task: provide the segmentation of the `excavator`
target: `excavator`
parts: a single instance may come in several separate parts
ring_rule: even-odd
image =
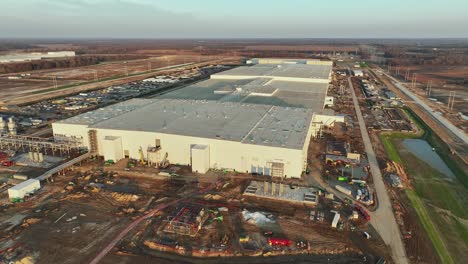
[[[140,164],[142,165],[146,165],[146,160],[145,162],[143,151],[141,146],[140,145],[139,152],[138,150],[140,157]]]

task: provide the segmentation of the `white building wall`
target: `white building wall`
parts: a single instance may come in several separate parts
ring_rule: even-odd
[[[98,129],[97,133],[99,149],[99,154],[103,155],[101,144],[105,136],[114,136],[121,137],[123,151],[128,150],[129,156],[138,160],[139,156],[138,150],[141,146],[145,155],[148,146],[155,146],[155,139],[160,139],[161,145],[161,157],[167,152],[169,161],[173,164],[190,165],[191,151],[191,146],[195,144],[208,145],[210,157],[210,168],[220,168],[231,169],[242,172],[255,172],[259,173],[270,174],[269,163],[273,160],[282,160],[285,165],[284,174],[288,177],[300,177],[303,170],[305,158],[303,149],[292,149],[246,144],[232,141],[192,137],[178,135],[147,132],[115,130],[105,129]]]
[[[83,139],[83,145],[89,148],[89,138],[88,134],[89,128],[86,126],[88,125],[72,124],[56,123],[52,123],[52,127],[54,135],[62,135],[70,137],[73,136],[82,137]]]

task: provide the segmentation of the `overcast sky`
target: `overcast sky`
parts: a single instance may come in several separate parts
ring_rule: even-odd
[[[341,37],[347,38],[364,37],[376,38],[393,37],[413,38],[436,37],[468,37],[468,0],[0,0],[0,38],[20,37],[43,38],[110,38],[275,38],[318,38]]]

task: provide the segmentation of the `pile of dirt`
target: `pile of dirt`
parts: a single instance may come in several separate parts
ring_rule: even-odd
[[[140,197],[137,195],[130,194],[126,194],[114,192],[112,192],[111,195],[113,199],[119,202],[133,202],[137,201]]]
[[[392,161],[392,163],[394,167],[396,172],[400,177],[402,181],[403,185],[409,188],[411,188],[411,182],[409,177],[402,166],[399,163]]]
[[[14,263],[17,264],[31,264],[35,263],[35,262],[32,257],[28,256],[26,257],[25,257],[20,260],[15,261]]]
[[[135,208],[129,207],[127,208],[123,208],[122,211],[129,214],[134,213],[136,211]]]
[[[213,195],[212,194],[208,194],[204,196],[204,199],[207,200],[220,200],[224,198],[223,196],[217,194]]]
[[[77,192],[79,193],[70,194],[66,196],[66,199],[80,199],[89,197],[89,195],[81,192]]]
[[[20,226],[25,228],[28,227],[33,224],[37,223],[42,220],[38,219],[40,218],[31,218],[24,220],[22,225]]]

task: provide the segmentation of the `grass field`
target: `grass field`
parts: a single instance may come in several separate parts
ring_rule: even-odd
[[[439,233],[436,229],[432,222],[428,213],[423,203],[416,193],[411,190],[407,190],[406,193],[417,213],[423,226],[432,242],[438,254],[441,259],[442,263],[454,263],[448,252],[447,248],[446,248],[444,243],[441,239]]]
[[[394,133],[381,133],[380,137],[390,159],[403,164],[412,180],[414,190],[407,190],[406,194],[414,207],[442,263],[463,263],[468,256],[468,190],[465,184],[467,177],[461,166],[451,159],[446,145],[411,111],[406,112],[420,129],[420,133],[416,134]],[[444,175],[405,149],[401,141],[407,138],[418,138],[425,139],[437,152],[457,177],[450,180]]]

